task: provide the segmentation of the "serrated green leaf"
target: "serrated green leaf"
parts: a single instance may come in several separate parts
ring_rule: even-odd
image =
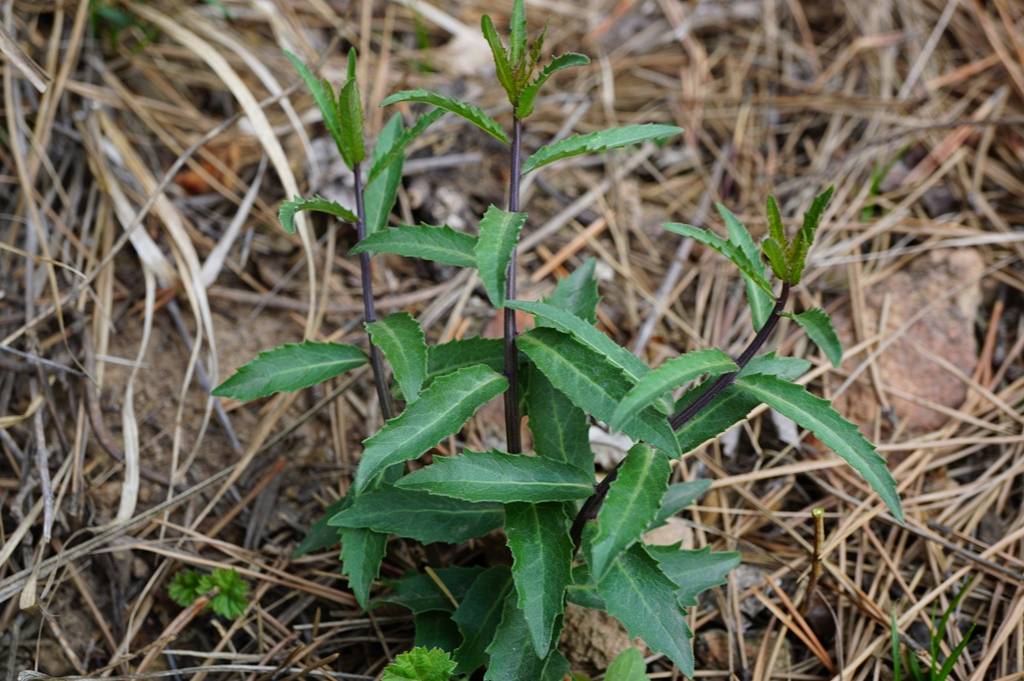
[[[615,429],[620,429],[628,419],[655,402],[658,398],[680,386],[705,374],[715,376],[739,369],[731,358],[718,349],[708,349],[688,353],[666,361],[662,365],[646,374],[624,397],[616,408],[609,426]]]
[[[778,245],[785,247],[788,243],[788,239],[776,198],[772,195],[769,195],[766,200],[766,212],[770,238],[777,242]]]
[[[370,591],[373,581],[377,578],[387,547],[387,535],[363,528],[333,528],[340,532],[342,572],[348,579],[348,586],[359,604],[364,610],[368,608]]]
[[[396,227],[386,228],[369,235],[359,242],[350,251],[351,255],[364,252],[375,253],[388,253],[434,261],[444,264],[462,267],[474,267],[476,263],[475,248],[477,240],[474,236],[453,230],[446,225],[439,226],[419,225],[421,226],[401,225]]]
[[[489,15],[483,15],[481,19],[481,28],[483,35],[491,50],[498,80],[505,90],[510,100],[515,99],[515,89],[511,66],[509,62],[506,50]]]
[[[554,292],[541,302],[567,311],[573,315],[594,325],[597,320],[596,310],[599,302],[598,285],[595,275],[596,261],[593,257],[586,259],[583,264],[569,275],[559,279]],[[537,319],[538,325],[545,325],[545,321],[543,317]]]
[[[412,126],[404,130],[391,141],[386,149],[382,151],[378,158],[375,151],[374,162],[369,173],[367,183],[372,183],[383,173],[403,159],[406,147],[445,113],[443,109],[434,109],[418,118]]]
[[[406,608],[416,615],[431,612],[441,612],[450,613],[455,610],[456,606],[429,575],[417,572],[411,572],[396,580],[386,582],[392,589],[391,593],[376,599],[380,602],[396,604]],[[435,569],[437,577],[456,601],[460,602],[472,584],[484,568],[478,566],[468,567],[454,567]]]
[[[437,648],[450,652],[454,651],[461,642],[461,636],[456,625],[452,620],[449,613],[432,611],[416,615],[413,618],[415,632],[413,645],[418,647]]]
[[[739,552],[713,552],[706,546],[698,550],[681,550],[679,543],[671,546],[646,546],[646,550],[658,563],[664,575],[677,586],[677,597],[681,606],[697,606],[697,596],[704,591],[726,583],[726,577],[729,572],[740,564],[741,558]]]
[[[373,234],[387,227],[390,213],[395,203],[404,165],[404,154],[399,153],[389,160],[384,160],[385,155],[395,142],[403,133],[404,128],[400,114],[396,113],[391,117],[380,131],[372,153],[373,169],[380,163],[381,169],[375,177],[371,171],[363,192],[365,217],[364,226],[367,235]]]
[[[596,518],[596,530],[591,536],[588,548],[588,563],[594,578],[601,580],[618,556],[639,540],[657,516],[664,495],[668,487],[668,480],[671,470],[667,456],[639,443],[631,448],[619,470],[618,476],[611,484],[606,498]]]
[[[212,611],[226,619],[235,619],[245,611],[248,605],[248,596],[249,586],[241,576],[233,569],[216,568],[211,574],[202,576],[199,581],[199,588],[202,593],[207,593],[217,588],[217,593],[210,601],[209,606]]]
[[[528,370],[528,388],[526,398],[526,410],[529,417],[529,427],[533,436],[534,450],[539,456],[561,462],[592,474],[594,457],[589,441],[589,426],[586,414],[559,391],[552,384],[536,366],[530,364]]]
[[[265,397],[280,391],[294,391],[314,385],[363,365],[366,361],[366,356],[358,347],[344,344],[307,341],[297,344],[286,344],[259,354],[257,358],[239,368],[232,376],[214,389],[212,394],[219,397],[228,397],[245,401]]]
[[[538,368],[552,384],[581,409],[606,422],[610,419],[616,406],[632,386],[629,379],[603,356],[595,352],[568,335],[550,328],[535,328],[518,337],[517,346]],[[677,454],[678,444],[664,416],[651,407],[640,413],[627,424],[626,433],[673,454]]]
[[[344,161],[349,168],[353,169],[365,159],[365,148],[363,136],[363,111],[357,82],[354,76],[350,77],[340,91],[338,105],[341,130],[341,142],[339,149]],[[349,57],[350,63],[354,63],[354,50]]]
[[[571,136],[540,148],[525,161],[522,172],[524,174],[559,160],[581,155],[601,152],[630,145],[649,140],[661,141],[681,133],[683,128],[661,124],[640,124],[613,128],[582,135]]]
[[[808,336],[826,355],[834,367],[840,367],[843,353],[841,343],[834,329],[828,314],[819,308],[813,308],[798,314],[787,315],[796,322],[804,329]]]
[[[740,271],[746,280],[750,281],[774,300],[774,293],[770,284],[758,266],[750,263],[740,247],[720,237],[709,230],[679,223],[666,223],[662,226],[668,230],[681,235],[689,237],[711,248],[731,261]]]
[[[562,681],[570,671],[568,662],[558,649],[547,644],[543,654],[537,654],[531,642],[531,633],[526,616],[516,605],[516,599],[509,594],[504,601],[502,616],[493,638],[487,650],[490,660],[484,677],[485,681]]]
[[[776,277],[790,284],[794,283],[791,279],[789,272],[789,268],[783,246],[771,238],[767,238],[762,243],[762,250],[765,256],[768,260],[772,270]]]
[[[340,118],[332,87],[325,79],[317,79],[303,62],[294,54],[284,49],[284,53],[305,83],[320,111],[326,128],[340,151],[342,143],[342,136]]]
[[[508,307],[530,313],[538,318],[538,326],[549,326],[570,335],[581,344],[603,357],[614,366],[618,368],[633,382],[639,381],[651,370],[644,362],[596,328],[593,324],[558,306],[544,302],[515,300],[506,302]]]
[[[671,484],[662,498],[661,503],[652,526],[658,526],[663,524],[670,518],[702,497],[710,487],[711,481],[706,479]]]
[[[409,651],[398,655],[383,671],[379,681],[450,681],[457,665],[446,651],[437,648],[431,649],[416,647]]]
[[[801,280],[806,262],[806,257],[812,245],[823,214],[831,199],[834,189],[830,187],[823,192],[816,196],[804,218],[801,228],[790,243],[786,253],[791,281],[795,284]]]
[[[351,497],[343,497],[327,506],[322,516],[312,525],[304,538],[293,552],[293,557],[297,558],[316,551],[336,546],[339,542],[339,529],[328,525],[328,520],[333,516],[351,503]]]
[[[456,622],[463,637],[463,642],[455,652],[454,656],[458,664],[457,673],[470,675],[487,661],[486,649],[493,638],[500,622],[505,598],[512,588],[512,582],[508,567],[496,566],[486,570],[478,576],[460,603],[452,618]]]
[[[524,5],[523,0],[514,0],[510,23],[509,48],[509,61],[513,67],[517,67],[524,57],[526,47],[526,23]]]
[[[351,506],[332,517],[328,524],[341,527],[367,528],[383,534],[394,534],[427,544],[436,542],[457,543],[486,534],[500,526],[504,518],[502,507],[497,504],[471,503],[415,491],[385,486],[356,496]]]
[[[763,402],[779,413],[814,433],[818,439],[851,465],[879,495],[899,521],[903,522],[904,518],[898,493],[893,479],[886,466],[885,461],[877,452],[874,446],[863,436],[858,428],[838,414],[828,401],[811,394],[803,387],[769,375],[753,375],[737,379],[736,386],[742,392]]]
[[[730,242],[739,248],[753,270],[763,275],[765,270],[761,260],[761,252],[747,229],[732,212],[722,204],[717,203],[716,207],[726,226]],[[762,289],[759,284],[743,273],[747,298],[751,313],[752,323],[755,331],[760,329],[768,318],[774,306],[774,298]]]
[[[728,387],[686,424],[675,432],[682,451],[688,453],[711,439],[715,438],[746,418],[749,413],[759,405],[758,401],[736,389],[734,385]],[[788,357],[778,357],[773,353],[767,353],[753,358],[740,373],[740,377],[758,374],[770,374],[794,381],[809,369],[810,363],[803,359]],[[676,405],[676,411],[682,410],[710,388],[712,381],[707,381],[686,392]]]
[[[597,590],[607,607],[608,612],[622,623],[631,637],[641,637],[651,650],[665,654],[682,671],[683,675],[692,678],[694,673],[694,660],[690,641],[692,637],[675,596],[676,586],[661,572],[656,561],[647,554],[642,546],[636,545],[620,555],[597,585]]]
[[[646,665],[643,654],[636,648],[627,648],[618,655],[609,666],[604,677],[604,681],[649,681],[646,672]]]
[[[427,374],[427,347],[424,333],[418,322],[406,312],[397,312],[377,321],[365,325],[373,343],[382,351],[392,368],[395,378],[407,403],[411,403],[418,399]]]
[[[388,97],[380,105],[386,106],[405,101],[429,104],[457,115],[480,128],[503,143],[508,144],[510,141],[507,135],[498,123],[479,108],[471,104],[450,98],[439,93],[421,89],[415,89],[397,92]]]
[[[546,656],[554,637],[556,622],[564,610],[565,590],[572,580],[571,573],[573,546],[568,533],[569,521],[564,504],[556,503],[531,504],[516,503],[506,506],[505,532],[509,549],[513,557],[512,571],[517,597],[516,603],[524,618],[534,650],[539,658]]]
[[[354,487],[357,492],[364,490],[379,473],[391,465],[419,457],[446,437],[458,432],[479,407],[505,390],[508,382],[503,376],[482,365],[474,365],[437,378],[422,393],[419,399],[407,406],[403,413],[387,422],[376,434],[364,441],[364,452],[355,476]]]
[[[182,570],[175,574],[168,586],[168,595],[175,603],[182,607],[188,607],[200,596],[204,593],[200,588],[201,578],[200,574],[196,570],[187,569]]]
[[[298,197],[282,202],[279,211],[279,219],[286,232],[290,234],[295,232],[294,217],[300,211],[318,212],[334,216],[345,222],[354,223],[359,222],[356,214],[337,203],[319,196],[309,198]]]
[[[590,63],[590,59],[584,55],[577,53],[567,53],[554,58],[521,92],[516,107],[516,116],[520,119],[528,118],[533,112],[536,98],[541,88],[553,74],[561,70],[573,67],[586,65]]]
[[[593,491],[593,476],[579,469],[547,458],[508,454],[500,451],[474,452],[467,450],[465,454],[448,457],[435,457],[433,463],[406,476],[396,483],[399,488],[424,491],[433,494],[468,501],[490,501],[503,503],[565,501],[587,498]]]
[[[506,297],[506,284],[509,265],[512,260],[512,255],[518,241],[519,234],[526,220],[526,213],[505,211],[490,204],[479,224],[479,235],[474,248],[477,268],[486,291],[493,305],[499,308],[504,306]]]
[[[481,364],[489,367],[497,372],[503,371],[504,355],[503,340],[494,338],[470,337],[428,347],[428,382],[440,375],[446,374],[466,367]]]

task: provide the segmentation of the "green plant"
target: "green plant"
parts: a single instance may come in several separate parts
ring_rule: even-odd
[[[289,54],[320,108],[327,129],[356,178],[355,211],[318,197],[284,202],[280,217],[287,230],[297,210],[320,211],[355,226],[359,242],[350,252],[360,257],[369,357],[385,425],[367,438],[351,492],[330,506],[296,551],[301,554],[341,544],[342,571],[361,606],[392,602],[411,610],[416,626],[415,646],[449,651],[461,676],[486,666],[485,680],[559,680],[570,671],[557,646],[566,601],[606,610],[690,676],[694,665],[683,609],[696,604],[699,593],[720,583],[739,560],[739,553],[646,546],[641,537],[702,495],[707,482],[670,483],[670,461],[719,436],[763,402],[813,432],[866,479],[898,518],[903,519],[895,485],[874,447],[827,403],[794,382],[810,363],[761,352],[783,315],[795,320],[836,364],[841,358],[840,344],[824,311],[812,310],[790,316],[785,310],[791,288],[800,282],[807,256],[832,191],[817,196],[795,236],[788,237],[775,199],[768,200],[769,236],[759,245],[735,216],[719,206],[729,238],[687,225],[669,224],[665,228],[715,249],[735,264],[743,276],[756,335],[737,359],[713,348],[684,354],[653,369],[595,327],[599,298],[592,260],[561,280],[552,294],[541,301],[516,300],[516,246],[527,219],[519,204],[521,175],[562,159],[675,136],[681,129],[665,124],[634,125],[571,137],[543,146],[523,161],[523,131],[542,87],[557,70],[589,63],[583,55],[567,54],[539,67],[544,35],[528,42],[522,0],[515,0],[507,47],[486,15],[481,24],[513,113],[511,133],[476,106],[427,90],[407,90],[388,97],[382,104],[417,103],[430,107],[409,129],[393,116],[376,141],[364,184],[362,113],[351,52],[348,79],[339,95]],[[507,209],[488,206],[474,235],[442,226],[387,225],[408,143],[446,112],[459,116],[509,147],[510,176]],[[474,268],[491,303],[503,311],[504,339],[469,338],[430,346],[416,320],[404,312],[377,319],[374,313],[370,255],[384,253],[423,258],[450,266]],[[367,356],[354,346],[309,341],[265,352],[216,389],[214,394],[246,399],[309,386],[368,362]],[[431,568],[394,580],[376,602],[369,599],[391,534],[425,543],[460,543],[503,528],[512,565]],[[506,450],[434,455],[432,464],[403,476],[404,466],[460,432],[478,408],[504,392]],[[596,485],[588,432],[590,417],[636,440],[622,463]],[[521,454],[521,414],[528,415],[534,454]],[[533,315],[537,327],[518,335],[515,312]],[[383,359],[387,360],[404,408],[396,411]],[[622,661],[624,679],[637,660]],[[783,282],[776,294],[770,274]],[[676,401],[674,391],[692,384]]]
[[[248,585],[234,569],[217,568],[211,574],[201,574],[194,570],[182,570],[175,575],[168,587],[168,593],[172,600],[182,607],[188,607],[201,597],[210,597],[206,606],[225,619],[235,619],[244,612],[248,605]]]
[[[894,681],[902,681],[904,665],[913,681],[947,681],[957,661],[966,649],[975,628],[975,623],[971,624],[959,643],[953,647],[948,657],[940,661],[940,649],[945,637],[950,619],[971,586],[972,580],[968,580],[954,597],[947,608],[939,615],[937,609],[933,613],[928,652],[930,663],[926,669],[922,669],[917,654],[909,648],[901,653],[899,630],[895,612],[891,613],[890,630]]]

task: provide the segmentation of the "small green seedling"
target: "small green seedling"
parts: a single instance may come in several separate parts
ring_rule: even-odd
[[[380,132],[368,160],[353,53],[349,53],[349,77],[338,94],[293,55],[289,56],[321,111],[325,127],[355,178],[355,207],[346,207],[316,196],[285,201],[279,216],[289,232],[297,211],[318,211],[353,227],[359,242],[349,251],[360,258],[367,347],[310,341],[281,347],[260,355],[213,391],[218,395],[245,400],[308,387],[370,362],[385,424],[366,438],[350,493],[329,507],[296,551],[299,555],[341,544],[342,570],[357,601],[365,608],[384,601],[408,608],[416,624],[415,650],[384,672],[388,679],[471,677],[483,668],[486,681],[560,681],[572,671],[558,644],[566,601],[606,611],[689,677],[695,673],[691,639],[684,615],[704,591],[723,583],[740,554],[646,545],[642,537],[704,494],[707,480],[670,484],[670,462],[715,439],[764,403],[813,433],[860,474],[899,520],[903,517],[894,481],[874,446],[827,402],[795,382],[811,363],[764,351],[782,317],[794,319],[835,365],[842,361],[841,347],[824,310],[787,313],[790,289],[800,284],[808,254],[833,192],[829,188],[814,199],[799,230],[789,237],[774,197],[768,201],[769,235],[759,244],[731,211],[718,206],[728,236],[686,225],[666,224],[666,230],[700,242],[733,262],[744,279],[754,336],[738,357],[713,348],[686,353],[652,368],[596,327],[599,300],[594,261],[588,260],[541,300],[519,300],[516,288],[516,248],[530,221],[519,200],[520,178],[564,159],[645,143],[667,143],[682,131],[671,124],[641,124],[571,136],[543,146],[524,158],[524,130],[546,84],[561,70],[588,65],[589,59],[573,52],[542,63],[544,33],[529,41],[522,0],[514,0],[509,35],[502,38],[489,16],[481,24],[493,54],[497,79],[511,104],[511,128],[472,104],[421,88],[394,93],[382,103],[424,110],[408,128],[396,114]],[[389,225],[408,144],[442,116],[452,113],[509,148],[508,203],[487,207],[475,230],[459,231],[445,225]],[[418,257],[446,267],[474,269],[484,295],[504,319],[503,339],[471,337],[433,346],[416,320],[406,312],[375,316],[370,257],[379,254]],[[503,531],[512,563],[470,567],[443,566],[388,582],[376,601],[370,600],[391,535],[426,543],[459,544],[496,531]],[[503,394],[506,440],[503,450],[471,451],[458,440],[463,427],[483,405]],[[595,486],[595,463],[588,436],[591,421],[601,422],[635,442],[620,465]],[[607,674],[616,681],[644,679],[644,661],[636,651],[619,658]],[[523,453],[522,415],[527,415],[534,451]],[[519,335],[516,312],[532,315],[536,327]],[[405,464],[431,452],[433,462],[406,475]],[[446,458],[433,449],[443,441],[455,441],[458,451]]]
[[[972,623],[958,644],[954,646],[949,655],[943,660],[940,656],[941,646],[945,639],[949,621],[969,589],[973,580],[968,580],[939,617],[937,610],[933,614],[931,632],[928,651],[930,662],[927,668],[923,669],[916,653],[909,649],[901,652],[900,639],[895,611],[891,614],[890,631],[894,681],[902,681],[905,667],[911,681],[947,681],[954,667],[966,648],[973,634],[976,623]]]
[[[199,597],[212,595],[206,607],[226,619],[235,619],[243,613],[248,606],[248,585],[234,569],[217,568],[211,574],[201,574],[194,570],[182,570],[173,577],[168,589],[169,597],[183,608],[192,605]]]

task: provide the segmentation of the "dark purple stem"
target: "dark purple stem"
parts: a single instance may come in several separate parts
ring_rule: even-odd
[[[503,313],[504,363],[504,373],[508,381],[508,386],[504,398],[504,408],[506,427],[507,449],[509,453],[518,453],[522,451],[518,396],[517,367],[518,361],[515,341],[517,333],[515,310],[505,306]],[[519,212],[521,166],[521,150],[522,120],[514,118],[512,139],[508,207],[509,212]],[[517,289],[516,274],[517,249],[513,248],[507,272],[506,291],[506,299],[511,300],[515,298]]]
[[[387,385],[382,355],[368,334],[370,361],[377,393],[382,413],[385,420],[391,419],[394,415],[390,392]],[[361,284],[365,323],[371,323],[377,320],[375,309],[372,279],[372,266],[369,252],[361,252],[359,256],[361,275]],[[358,221],[356,225],[357,238],[361,241],[366,237],[365,220],[365,213],[361,172],[361,165],[357,163],[353,168],[354,180],[354,189]]]
[[[596,517],[607,495],[611,485],[617,477],[622,461],[595,487],[594,494],[586,500],[575,518],[570,531],[575,550],[579,549],[583,529],[586,523]],[[722,375],[714,381],[710,388],[691,404],[669,418],[669,423],[673,430],[677,430],[692,419],[735,381],[740,371],[738,371]],[[772,311],[762,327],[735,362],[741,371],[756,354],[768,339],[776,326],[788,299],[790,284],[784,283]]]

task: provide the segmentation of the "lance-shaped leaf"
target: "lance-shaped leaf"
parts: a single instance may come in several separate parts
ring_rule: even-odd
[[[299,58],[288,50],[284,50],[285,55],[302,78],[313,97],[320,111],[324,124],[335,143],[340,150],[342,143],[341,125],[339,113],[332,87],[326,79],[318,79]]]
[[[604,681],[648,681],[644,656],[638,648],[627,648],[618,655],[609,666],[604,677]]]
[[[532,361],[551,383],[581,409],[606,422],[610,419],[616,406],[633,385],[622,372],[604,357],[578,342],[571,336],[550,328],[537,328],[519,336],[516,346]],[[626,433],[638,439],[642,439],[667,452],[677,453],[678,444],[664,416],[651,407],[640,413],[627,424]]]
[[[363,135],[363,111],[357,83],[354,72],[355,59],[355,49],[351,49],[348,58],[349,68],[349,77],[339,93],[338,107],[341,132],[341,141],[339,145],[339,150],[345,163],[352,170],[365,159],[365,149]]]
[[[297,558],[316,551],[336,546],[339,542],[339,529],[328,524],[329,519],[351,503],[351,497],[343,497],[329,504],[323,514],[310,528],[306,535],[294,551],[293,556]]]
[[[481,31],[491,50],[499,83],[503,86],[511,102],[515,95],[515,88],[511,65],[509,63],[508,54],[490,17],[486,14],[481,17]]]
[[[469,675],[485,663],[487,659],[486,649],[493,638],[500,621],[505,600],[512,587],[511,577],[507,567],[497,566],[486,570],[478,576],[460,603],[452,618],[458,626],[463,638],[462,644],[456,649],[454,656],[458,663],[457,673]]]
[[[509,46],[508,50],[509,54],[509,61],[513,68],[517,67],[525,55],[526,45],[526,24],[524,4],[523,0],[514,0],[510,23]]]
[[[697,596],[706,590],[726,583],[726,577],[729,572],[740,564],[741,557],[738,552],[713,552],[706,546],[698,550],[681,550],[679,543],[671,546],[645,546],[646,550],[658,563],[662,571],[677,587],[677,598],[681,606],[697,606]]]
[[[815,197],[809,210],[805,215],[801,228],[790,243],[786,254],[793,283],[799,283],[805,267],[806,257],[814,241],[816,232],[819,227],[824,212],[830,202],[835,188],[831,186]]]
[[[444,264],[462,267],[472,267],[476,265],[476,257],[474,251],[477,241],[474,236],[454,230],[446,225],[440,226],[419,225],[421,226],[402,225],[395,227],[382,229],[367,236],[350,249],[350,253],[388,253],[434,261]]]
[[[598,593],[606,605],[608,612],[622,623],[631,637],[641,637],[651,650],[665,654],[682,671],[683,675],[692,678],[694,673],[694,660],[690,640],[692,636],[686,624],[676,598],[676,585],[662,573],[656,561],[647,554],[642,546],[636,545],[620,555],[597,585]]]
[[[356,492],[363,491],[376,476],[390,465],[416,458],[448,436],[458,432],[479,407],[505,390],[507,382],[503,376],[482,365],[475,365],[435,379],[416,401],[406,407],[402,414],[388,421],[376,434],[364,441],[365,448],[355,478]]]
[[[644,375],[640,380],[625,396],[616,408],[609,426],[619,430],[631,416],[652,404],[661,396],[690,381],[704,374],[715,376],[739,369],[732,359],[718,349],[708,349],[688,353],[665,362],[657,368]]]
[[[840,367],[843,353],[841,343],[834,329],[828,314],[819,308],[813,308],[798,314],[787,314],[790,318],[797,322],[805,331],[807,335],[826,355],[834,367]]]
[[[421,89],[415,89],[397,92],[388,97],[380,105],[386,106],[401,102],[415,102],[429,104],[457,115],[478,127],[505,144],[509,144],[509,138],[499,124],[478,107],[434,92]]]
[[[385,582],[391,588],[391,592],[377,599],[380,602],[396,604],[406,608],[414,614],[421,614],[429,612],[453,612],[468,590],[484,568],[476,566],[470,567],[460,567],[437,568],[434,573],[443,586],[444,590],[427,574],[419,572],[411,572],[396,580]]]
[[[556,57],[548,64],[540,72],[523,90],[519,96],[519,100],[516,106],[516,116],[520,119],[528,118],[533,112],[536,98],[541,88],[554,73],[568,68],[586,65],[590,63],[590,59],[584,55],[577,53],[568,53]]]
[[[764,276],[763,271],[759,271],[755,265],[749,261],[740,247],[720,237],[709,230],[678,223],[666,223],[662,226],[668,230],[693,239],[711,248],[727,258],[738,268],[745,277],[774,299],[774,294],[770,284]]]
[[[378,576],[381,563],[385,555],[387,546],[387,535],[363,528],[340,528],[342,572],[348,579],[349,588],[362,608],[367,610],[369,602],[369,593],[373,582]]]
[[[334,526],[370,529],[383,534],[394,534],[427,544],[436,542],[457,543],[481,536],[499,527],[504,519],[503,508],[497,504],[480,504],[451,499],[416,491],[384,486],[355,496],[351,506],[332,517],[328,523]]]
[[[406,147],[445,113],[443,109],[434,109],[418,118],[411,128],[406,129],[389,142],[387,148],[383,150],[378,157],[375,150],[374,160],[368,178],[368,183],[372,183],[383,173],[387,172],[399,159],[403,159]]]
[[[541,302],[564,310],[592,325],[597,321],[596,309],[599,302],[598,286],[595,275],[596,261],[593,257],[586,259],[583,264],[569,275],[558,280],[555,291]],[[538,325],[552,325],[545,322],[544,317],[538,317]]]
[[[681,133],[682,129],[676,126],[660,124],[638,124],[609,129],[587,134],[571,136],[540,148],[525,161],[522,171],[524,174],[559,160],[581,155],[601,152],[634,144],[649,140],[661,141]]]
[[[396,380],[406,401],[410,404],[418,398],[427,374],[427,348],[423,331],[418,322],[406,312],[399,312],[365,325],[372,341],[384,354],[392,368]]]
[[[371,176],[367,181],[364,190],[365,231],[368,235],[384,229],[388,223],[388,218],[396,200],[398,187],[400,183],[405,159],[402,153],[387,161],[381,161],[385,154],[403,132],[402,116],[396,112],[387,122],[379,133],[372,155],[373,164],[382,163],[382,168],[376,177]]]
[[[727,388],[676,432],[681,450],[685,453],[720,435],[741,421],[760,404],[758,400],[742,392],[733,385]],[[811,364],[806,360],[789,357],[777,357],[773,352],[754,357],[740,373],[740,377],[764,373],[794,380],[806,372]],[[712,381],[706,381],[700,385],[686,392],[676,405],[677,412],[689,405],[711,386]]]
[[[535,315],[539,322],[538,326],[550,326],[572,336],[580,343],[603,357],[614,366],[618,368],[633,382],[639,381],[651,370],[644,362],[596,328],[593,324],[556,305],[545,302],[516,300],[507,302],[508,307]]]
[[[337,203],[319,196],[308,198],[297,197],[283,202],[279,209],[279,219],[285,231],[291,234],[295,232],[294,217],[300,211],[320,212],[334,216],[345,222],[355,223],[359,220],[356,214]]]
[[[572,582],[571,571],[573,547],[568,531],[568,518],[565,504],[555,503],[532,504],[517,503],[506,505],[505,532],[509,549],[513,557],[512,571],[517,595],[516,603],[523,616],[532,641],[532,647],[538,657],[545,657],[553,640],[556,621],[563,612],[566,587]]]
[[[749,231],[728,208],[717,202],[716,207],[726,226],[730,242],[736,246],[744,256],[753,270],[763,275],[765,270],[761,260],[761,251],[754,241]],[[750,308],[752,321],[755,331],[760,329],[768,318],[774,306],[774,297],[766,292],[743,271],[747,300]]]
[[[400,488],[418,490],[438,495],[469,501],[491,501],[504,503],[565,501],[587,498],[593,491],[593,476],[577,468],[547,458],[508,454],[492,450],[487,452],[472,452],[450,457],[435,457],[433,463],[406,476],[396,483]]]
[[[670,485],[662,498],[661,503],[652,526],[662,525],[669,518],[673,516],[702,497],[710,487],[711,481],[706,479],[700,479]]]
[[[505,305],[508,268],[522,228],[526,219],[526,213],[518,212],[508,212],[491,205],[486,211],[479,225],[479,234],[474,250],[478,270],[485,289],[493,305],[500,308]]]
[[[470,337],[428,347],[428,382],[437,377],[470,366],[480,364],[487,366],[498,372],[502,371],[504,359],[503,340],[494,338]]]
[[[286,344],[259,354],[257,358],[239,368],[233,375],[213,390],[213,395],[246,401],[268,396],[280,391],[293,391],[312,386],[366,364],[366,356],[358,347],[344,344],[306,341],[298,344]]]
[[[753,375],[738,379],[736,385],[742,392],[765,403],[770,407],[813,433],[822,442],[853,467],[879,495],[900,522],[904,519],[900,501],[893,479],[886,466],[885,461],[877,452],[874,446],[863,436],[858,428],[838,414],[828,401],[811,394],[803,387],[770,375]]]
[[[563,681],[570,672],[570,665],[563,655],[557,649],[546,644],[543,653],[536,651],[531,643],[531,633],[528,620],[524,612],[516,607],[516,598],[507,595],[504,604],[501,620],[487,649],[489,660],[488,668],[484,676],[485,681]]]
[[[607,496],[596,519],[596,530],[590,537],[588,548],[588,562],[593,576],[599,580],[604,576],[616,558],[639,540],[657,516],[663,497],[667,489],[670,467],[667,456],[639,443],[630,449],[615,480],[611,483]]]
[[[535,365],[529,363],[528,374],[528,389],[526,397],[526,410],[529,417],[529,427],[533,436],[534,450],[539,456],[561,462],[592,474],[594,456],[589,443],[589,425],[584,411],[573,404],[563,393],[556,389]]]

